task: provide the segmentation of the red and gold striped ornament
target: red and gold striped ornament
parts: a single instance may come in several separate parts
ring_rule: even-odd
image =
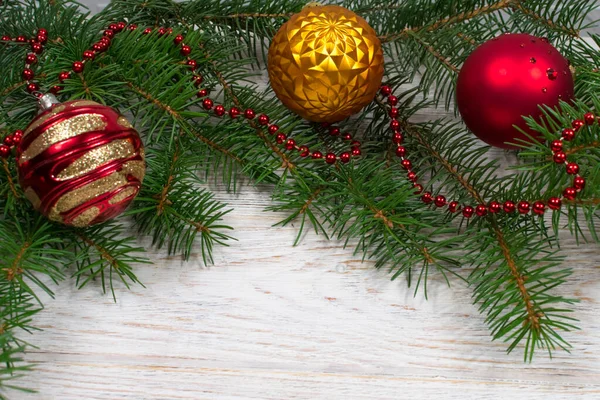
[[[123,212],[139,192],[145,173],[144,150],[139,135],[126,118],[113,109],[92,101],[83,100],[56,104],[49,95],[41,100],[42,107],[46,100],[45,111],[34,119],[24,132],[23,138],[17,149],[17,163],[20,183],[27,197],[36,209],[53,221],[76,227],[84,227],[106,221],[117,216]]]

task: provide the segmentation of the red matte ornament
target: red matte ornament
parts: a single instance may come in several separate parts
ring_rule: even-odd
[[[518,148],[507,143],[530,139],[512,126],[515,125],[534,137],[540,135],[528,128],[522,116],[532,116],[537,119],[543,115],[537,105],[558,106],[560,101],[570,101],[574,95],[574,85],[568,62],[555,48],[545,41],[528,34],[504,34],[481,45],[467,58],[459,74],[456,91],[458,108],[465,123],[470,130],[483,141],[493,146],[509,149]]]

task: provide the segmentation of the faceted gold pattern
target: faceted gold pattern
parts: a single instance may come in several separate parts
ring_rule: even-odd
[[[67,180],[81,176],[105,164],[118,159],[128,158],[136,154],[133,144],[128,139],[122,139],[111,142],[103,146],[94,149],[88,152],[73,162],[56,176],[56,179],[60,181]]]
[[[307,6],[283,25],[271,43],[268,59],[268,70],[272,88],[280,100],[290,109],[304,118],[316,122],[337,122],[356,113],[373,100],[381,83],[384,71],[383,66],[384,62],[381,44],[375,32],[363,18],[340,6]]]
[[[65,120],[54,125],[47,130],[44,134],[37,137],[22,154],[19,161],[23,163],[38,155],[52,145],[72,137],[88,132],[105,129],[107,124],[101,114],[81,114]]]

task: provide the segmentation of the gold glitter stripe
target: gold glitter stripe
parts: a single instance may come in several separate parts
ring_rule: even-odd
[[[132,124],[123,116],[119,116],[117,120],[117,124],[125,128],[133,128]]]
[[[40,126],[49,119],[60,113],[64,111],[66,107],[65,105],[60,105],[55,107],[49,112],[45,115],[41,116],[28,126],[23,135],[24,139],[27,135]]]
[[[39,210],[41,203],[41,201],[39,197],[35,191],[30,187],[29,187],[25,190],[24,194],[26,198],[30,201],[36,210]]]
[[[86,100],[82,100],[78,101],[75,101],[69,104],[69,107],[73,108],[78,107],[92,106],[96,106],[100,105],[100,104],[94,101]]]
[[[72,221],[72,225],[76,227],[81,227],[79,228],[87,227],[100,213],[100,209],[97,207],[91,207],[81,213],[76,217]]]
[[[138,192],[138,188],[134,187],[128,187],[120,192],[114,196],[109,200],[109,204],[114,205],[119,203],[130,197]]]
[[[127,158],[135,155],[135,150],[132,143],[126,139],[115,141],[94,149],[85,154],[76,160],[58,174],[56,179],[62,181],[67,180],[81,176],[109,162],[119,159]]]
[[[143,181],[145,174],[145,161],[129,161],[123,165],[123,171],[124,173],[132,175],[141,182]]]
[[[47,130],[33,141],[25,151],[21,154],[20,162],[23,163],[38,155],[52,145],[72,137],[88,132],[105,129],[107,125],[101,114],[84,114],[75,116],[54,125]]]

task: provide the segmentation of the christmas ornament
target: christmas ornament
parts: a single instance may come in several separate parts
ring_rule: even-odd
[[[144,152],[140,138],[129,122],[115,110],[92,101],[83,100],[60,104],[53,95],[45,95],[39,101],[44,112],[34,119],[24,132],[17,150],[17,166],[20,184],[34,207],[51,220],[77,227],[83,227],[105,221],[121,214],[138,193],[145,173]]]
[[[512,126],[515,125],[535,138],[538,134],[528,128],[522,116],[532,116],[538,119],[542,114],[538,106],[543,105],[554,107],[561,101],[571,101],[574,93],[574,85],[568,62],[547,40],[526,34],[504,34],[481,45],[467,58],[459,74],[456,91],[458,108],[467,127],[482,140],[493,146],[510,149],[516,147],[505,142],[515,143],[517,139],[531,140]]]
[[[375,32],[363,18],[340,6],[319,6],[309,5],[283,25],[272,41],[268,57],[268,69],[271,85],[278,98],[290,109],[304,118],[316,122],[336,122],[355,114],[372,101],[380,86],[383,75],[383,56],[381,44]]]

